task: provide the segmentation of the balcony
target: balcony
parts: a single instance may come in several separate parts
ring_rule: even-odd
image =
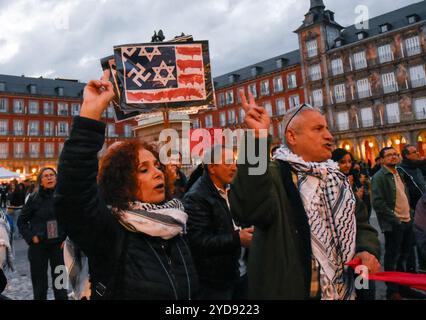
[[[23,152],[14,152],[14,158],[17,159],[23,159],[25,157],[25,153]]]
[[[413,88],[422,87],[420,86],[425,86],[426,84],[426,78],[421,78],[419,79],[411,80],[411,84]]]
[[[371,96],[371,94],[369,90],[364,90],[366,91],[358,91],[358,97],[359,99],[366,98]]]
[[[395,115],[393,116],[389,116],[388,114],[387,119],[387,124],[393,124],[400,123],[400,117]]]
[[[373,127],[374,125],[374,121],[373,119],[370,119],[366,120],[362,120],[362,127],[364,128]]]
[[[321,80],[322,76],[321,77],[321,73],[313,73],[315,74],[310,74],[310,81],[314,81]]]
[[[349,122],[345,122],[343,123],[338,123],[337,125],[338,131],[345,131],[350,129]]]
[[[30,136],[38,136],[39,135],[39,131],[37,130],[31,130],[30,128],[29,135]]]
[[[30,154],[30,158],[39,158],[39,153],[37,152],[38,153],[32,152]]]
[[[383,90],[385,94],[386,94],[390,93],[395,92],[397,91],[397,87],[396,83],[386,86],[383,86]]]
[[[8,157],[8,153],[6,152],[0,152],[0,159],[7,159]]]
[[[53,130],[51,131],[46,131],[44,132],[44,136],[49,137],[53,137],[54,135]]]
[[[342,103],[346,102],[346,97],[344,96],[336,96],[335,99],[335,103]]]
[[[426,112],[422,111],[423,112],[415,112],[415,116],[416,120],[421,120],[426,119]]]
[[[54,157],[54,153],[52,152],[46,152],[45,154],[45,158],[53,158]]]
[[[386,53],[388,54],[380,55],[379,56],[379,62],[381,63],[385,63],[390,62],[394,60],[393,57],[393,53]]]
[[[23,136],[24,134],[24,130],[14,130],[13,134],[15,135],[13,136]]]
[[[415,47],[410,47],[406,49],[407,56],[411,56],[416,55],[421,53],[421,47],[419,46],[413,46]]]

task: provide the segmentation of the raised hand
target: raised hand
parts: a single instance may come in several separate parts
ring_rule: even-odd
[[[239,90],[239,94],[242,102],[242,106],[246,114],[245,117],[245,122],[249,130],[250,129],[255,129],[255,135],[258,137],[265,137],[267,136],[270,124],[270,118],[265,109],[257,105],[251,92],[248,93],[249,97],[249,103],[243,90]]]
[[[110,74],[110,70],[105,70],[100,80],[93,80],[89,81],[84,90],[83,101],[82,107],[80,112],[80,116],[96,120],[100,120],[103,112],[108,106],[114,96],[113,86],[109,80]]]

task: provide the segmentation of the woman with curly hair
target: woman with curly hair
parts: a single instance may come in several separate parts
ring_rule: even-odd
[[[65,143],[59,162],[58,171],[58,182],[55,197],[55,205],[58,210],[58,218],[66,227],[69,237],[88,257],[90,273],[91,299],[192,299],[197,287],[197,279],[190,252],[184,240],[187,217],[180,200],[166,200],[167,183],[164,170],[153,147],[140,140],[130,140],[112,145],[101,158],[98,172],[98,153],[104,144],[105,124],[100,121],[101,116],[114,96],[112,85],[109,81],[109,72],[105,72],[101,80],[92,80],[86,86],[80,115],[74,118],[70,137]]]

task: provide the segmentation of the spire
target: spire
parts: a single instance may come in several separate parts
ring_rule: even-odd
[[[325,9],[325,6],[322,0],[310,0],[310,10],[308,11],[313,11],[315,9]]]

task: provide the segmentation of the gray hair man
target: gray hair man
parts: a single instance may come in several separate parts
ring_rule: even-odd
[[[254,236],[249,257],[249,293],[251,298],[266,299],[354,299],[354,277],[344,264],[357,257],[370,272],[377,272],[380,267],[377,257],[379,257],[379,243],[376,234],[367,223],[357,223],[355,219],[355,198],[347,179],[340,171],[337,164],[330,160],[333,146],[333,137],[329,131],[325,117],[316,109],[305,104],[288,112],[284,118],[285,144],[275,151],[274,161],[269,161],[267,172],[257,176],[249,174],[250,163],[240,163],[230,196],[232,212],[240,220],[254,225],[256,230]],[[270,123],[270,119],[265,109],[258,106],[249,92],[249,102],[244,93],[240,92],[242,105],[246,112],[245,124],[258,141],[256,147],[265,142]],[[246,150],[246,152],[258,152],[258,150]]]

